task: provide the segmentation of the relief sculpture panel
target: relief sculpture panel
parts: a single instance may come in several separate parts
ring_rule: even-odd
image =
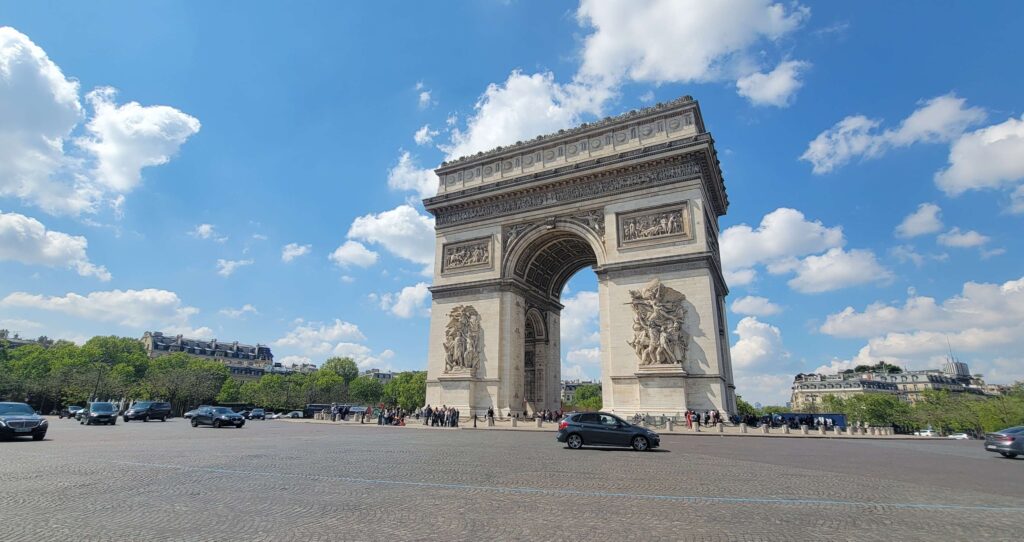
[[[654,242],[675,238],[686,240],[692,239],[692,231],[689,206],[685,203],[674,206],[643,210],[619,215],[617,219],[619,245],[624,246]]]
[[[444,347],[445,353],[445,373],[474,373],[480,358],[481,346],[481,328],[480,315],[474,307],[469,305],[460,305],[453,308],[449,314],[449,321],[446,327]]]
[[[492,260],[491,252],[491,237],[443,245],[442,273],[490,268]]]
[[[684,329],[686,314],[685,295],[671,288],[664,286],[656,277],[639,290],[630,290],[631,299],[630,304],[634,312],[633,338],[627,342],[635,351],[641,367],[665,365],[682,364],[685,360],[690,338]]]

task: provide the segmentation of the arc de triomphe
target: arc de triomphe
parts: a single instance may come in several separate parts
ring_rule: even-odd
[[[685,98],[442,164],[436,172],[440,180],[439,194],[423,202],[436,219],[436,251],[428,360],[427,403],[458,407],[463,414],[481,414],[491,406],[502,415],[560,408],[560,295],[567,280],[583,267],[594,267],[598,280],[601,368],[604,409],[627,416],[636,412],[674,414],[687,409],[736,411],[725,308],[726,285],[720,268],[718,218],[727,212],[728,201],[713,141],[706,129],[696,100]]]

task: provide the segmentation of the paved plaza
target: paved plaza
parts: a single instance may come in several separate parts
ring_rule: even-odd
[[[605,449],[566,450],[554,441],[554,433],[319,424],[287,421],[249,422],[243,429],[193,429],[183,419],[92,428],[54,418],[47,441],[0,442],[0,540],[269,540],[967,540],[1018,540],[1024,509],[1024,463],[984,452],[977,441],[842,440],[668,435],[659,451],[646,453]]]

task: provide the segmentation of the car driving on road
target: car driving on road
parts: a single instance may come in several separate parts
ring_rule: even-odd
[[[1024,453],[1024,426],[1017,426],[986,434],[985,443],[985,449],[990,452],[999,453],[1007,458],[1014,458]]]
[[[0,438],[7,439],[18,437],[29,436],[38,441],[44,438],[48,428],[48,423],[46,419],[36,413],[28,404],[12,402],[0,402]]]
[[[124,421],[139,420],[146,422],[150,420],[159,420],[163,423],[170,416],[171,410],[170,404],[166,402],[150,401],[140,401],[133,404],[122,416]]]
[[[245,418],[226,407],[204,407],[199,409],[191,418],[191,424],[194,428],[200,425],[209,425],[217,428],[230,425],[240,428],[245,424]]]
[[[611,414],[600,412],[591,412],[577,413],[573,412],[566,415],[560,423],[558,433],[556,437],[557,441],[564,443],[571,449],[580,449],[583,445],[612,446],[627,446],[639,451],[646,451],[660,446],[660,436],[655,432],[643,427],[630,424]]]
[[[86,425],[101,424],[116,425],[117,417],[117,413],[113,404],[108,402],[91,402],[79,415],[80,423]]]
[[[83,409],[83,406],[71,405],[67,406],[60,411],[58,415],[60,419],[67,418],[74,418],[77,413]]]

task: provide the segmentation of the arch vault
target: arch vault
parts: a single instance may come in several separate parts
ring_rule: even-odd
[[[428,361],[427,403],[453,405],[468,414],[480,414],[492,407],[503,415],[560,409],[560,294],[567,280],[580,269],[592,266],[598,278],[603,408],[625,415],[637,412],[675,414],[687,409],[715,409],[734,414],[735,399],[724,305],[728,290],[722,275],[718,247],[718,218],[726,213],[728,202],[712,140],[694,100],[686,98],[444,164],[436,171],[440,181],[438,195],[423,202],[435,217],[437,237]]]

